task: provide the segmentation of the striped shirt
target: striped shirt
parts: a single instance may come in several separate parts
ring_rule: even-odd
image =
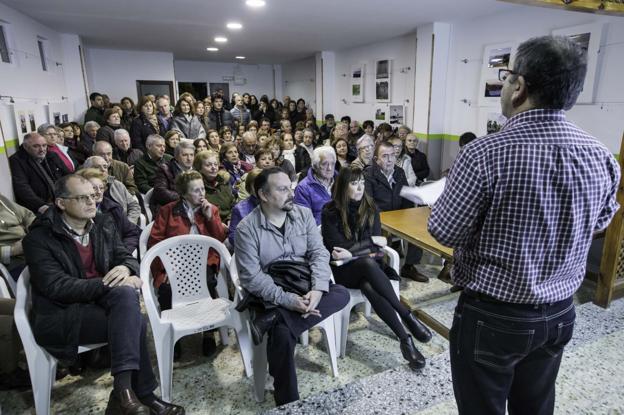
[[[456,284],[510,303],[538,304],[558,301],[570,297],[579,287],[585,275],[586,261],[593,233],[605,229],[617,210],[616,193],[620,178],[620,166],[606,147],[566,119],[563,110],[538,110],[523,112],[509,119],[501,131],[475,140],[461,150],[451,170],[444,192],[433,207],[428,225],[429,232],[442,244],[454,248],[454,263],[453,279]]]

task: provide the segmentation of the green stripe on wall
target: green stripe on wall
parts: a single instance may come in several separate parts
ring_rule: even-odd
[[[425,140],[443,140],[447,141],[458,142],[459,140],[459,136],[457,135],[445,134],[435,134],[417,133],[413,133],[415,134],[417,138]]]
[[[18,139],[13,139],[11,140],[5,140],[5,145],[7,149],[15,148],[18,147]]]

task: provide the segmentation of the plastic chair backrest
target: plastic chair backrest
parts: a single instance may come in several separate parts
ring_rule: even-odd
[[[211,298],[207,286],[207,263],[209,248],[216,250],[223,265],[227,268],[231,261],[231,255],[223,244],[214,238],[202,235],[180,235],[161,241],[148,250],[142,261],[146,269],[157,256],[161,260],[171,285],[172,295],[172,307],[203,299]]]
[[[153,192],[153,188],[143,195],[142,196],[148,222],[153,220],[153,214],[150,207],[150,202]]]
[[[13,298],[12,294],[9,289],[6,283],[5,282],[4,278],[0,278],[0,298],[6,299],[10,299]]]
[[[139,241],[139,258],[141,258],[142,259],[145,254],[147,250],[147,245],[151,232],[154,222],[152,221],[142,230]]]
[[[39,347],[36,342],[34,337],[28,316],[29,316],[32,303],[30,279],[30,274],[27,266],[22,272],[18,280],[17,284],[16,301],[14,311],[14,316],[17,328],[23,345],[25,349],[31,350],[36,347]]]
[[[5,298],[14,298],[16,294],[16,285],[15,281],[12,276],[8,270],[4,265],[0,264],[0,274],[1,274],[0,278],[4,281],[5,285],[8,289],[10,296]]]

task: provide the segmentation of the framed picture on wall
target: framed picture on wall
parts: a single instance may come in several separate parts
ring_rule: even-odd
[[[479,87],[478,91],[479,95],[478,106],[489,106],[496,107],[500,105],[500,97],[502,89],[502,83],[498,78],[498,73],[499,69],[508,69],[510,60],[517,46],[516,43],[508,43],[494,44],[485,46]]]
[[[388,59],[378,60],[375,63],[375,98],[377,102],[391,102],[392,72],[392,61]]]
[[[376,102],[390,102],[390,80],[388,79],[386,80],[376,80],[376,86],[375,90],[376,96]]]
[[[389,79],[391,75],[391,60],[387,59],[383,59],[385,60],[380,60],[376,61],[376,79]]]
[[[566,36],[578,43],[587,53],[587,71],[582,91],[577,100],[577,103],[593,103],[595,86],[597,81],[597,70],[599,63],[599,50],[604,34],[604,24],[599,23],[588,24],[553,30],[552,34],[558,36]]]
[[[364,102],[364,96],[365,74],[365,64],[360,64],[351,66],[351,102]]]
[[[137,93],[139,98],[146,95],[152,94],[156,96],[163,95],[168,95],[171,103],[175,103],[177,99],[175,96],[174,85],[172,81],[161,81],[141,80],[137,80],[136,83],[137,89]]]

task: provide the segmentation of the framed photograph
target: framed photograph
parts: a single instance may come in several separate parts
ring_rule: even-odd
[[[386,121],[386,113],[385,109],[381,108],[377,108],[375,114],[375,121],[384,122]]]
[[[389,79],[391,74],[391,60],[386,59],[384,60],[380,60],[376,61],[376,79]]]
[[[68,102],[51,102],[48,106],[48,118],[50,122],[57,126],[62,123],[65,123],[69,121],[71,106]]]
[[[61,113],[59,112],[54,112],[53,115],[53,122],[55,126],[59,126],[61,123]]]
[[[594,103],[594,97],[595,87],[597,80],[598,67],[600,55],[599,54],[600,45],[602,42],[604,34],[604,23],[592,23],[572,27],[553,30],[552,34],[556,36],[566,36],[580,44],[582,48],[587,51],[587,71],[582,91],[577,100],[577,103]]]
[[[501,130],[501,129],[506,122],[507,121],[506,117],[501,114],[500,110],[496,110],[492,108],[484,107],[479,110],[478,119],[478,127],[475,133],[479,137],[495,133]]]
[[[402,105],[390,105],[389,108],[390,117],[389,120],[389,124],[398,126],[404,124],[404,108],[406,108]]]
[[[487,106],[498,107],[500,104],[500,97],[503,83],[498,80],[498,70],[502,68],[508,68],[511,57],[517,46],[515,43],[503,43],[485,46],[480,81],[478,101],[479,106]]]
[[[364,96],[365,74],[365,64],[361,64],[353,65],[351,68],[351,102],[364,102]]]
[[[376,86],[375,90],[376,94],[376,102],[390,102],[390,80],[376,80]]]

